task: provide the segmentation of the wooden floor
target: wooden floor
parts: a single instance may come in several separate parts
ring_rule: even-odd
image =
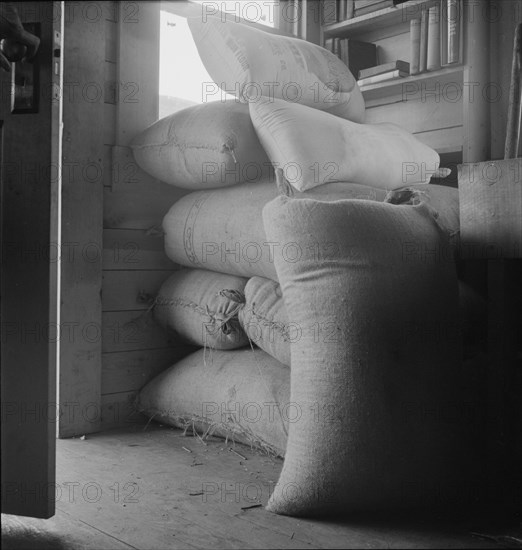
[[[436,518],[389,520],[356,519],[342,523],[298,519],[274,515],[258,505],[267,503],[271,487],[277,480],[283,462],[239,445],[233,446],[220,440],[210,441],[205,445],[197,438],[183,436],[181,431],[153,426],[134,425],[124,430],[111,431],[80,438],[57,441],[57,514],[50,520],[23,519],[29,527],[59,537],[67,549],[130,549],[154,550],[184,548],[490,548],[517,547],[516,540],[480,525],[449,523]]]

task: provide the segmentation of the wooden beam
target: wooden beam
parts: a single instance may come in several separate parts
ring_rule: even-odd
[[[509,97],[509,104],[507,130],[504,159],[517,158],[519,149],[521,125],[522,108],[521,104],[522,96],[522,75],[521,71],[522,57],[522,23],[519,23],[516,28],[514,42],[512,66],[511,79]]]
[[[468,85],[464,87],[463,108],[463,163],[470,163],[483,161],[490,158],[490,104],[486,87],[490,81],[489,52],[489,37],[491,24],[485,15],[489,13],[487,0],[464,0],[464,15],[466,25],[464,55],[464,77],[463,81]]]
[[[155,376],[175,363],[195,348],[181,344],[179,348],[162,348],[151,350],[140,350],[106,353],[104,355],[104,362],[102,374],[102,385],[104,394],[112,394],[139,390]]]
[[[461,255],[468,259],[486,259],[497,260],[503,258],[522,258],[522,188],[521,184],[522,158],[461,165],[459,172],[461,239]]]
[[[303,38],[310,42],[318,45],[322,45],[321,41],[322,37],[321,29],[322,3],[317,0],[306,0],[304,12],[304,34]]]
[[[101,351],[101,315],[103,194],[103,151],[105,55],[105,20],[88,20],[84,17],[66,17],[64,37],[64,101],[63,126],[62,260],[61,267],[62,287],[61,318],[62,332],[60,342],[60,403],[77,413],[63,415],[59,424],[59,437],[67,437],[98,431],[101,419],[83,413],[95,405],[100,411]]]
[[[118,4],[120,12],[118,24],[119,29],[118,46],[119,99],[116,134],[116,145],[128,145],[135,135],[157,120],[159,109],[159,73],[160,51],[160,2],[142,2],[122,3]],[[130,6],[137,8],[131,13]]]
[[[55,252],[59,241],[60,180],[59,175],[60,101],[43,100],[52,85],[60,87],[60,70],[56,75],[53,49],[61,47],[61,4],[50,2],[27,2],[13,5],[22,23],[40,23],[40,45],[34,60],[40,83],[38,108],[32,112],[11,112],[11,73],[0,70],[0,195],[1,277],[0,281],[1,355],[1,505],[2,514],[11,514],[44,518],[54,516],[55,502],[44,489],[55,484],[56,406],[56,376],[59,279]],[[11,71],[19,69],[19,62],[12,64]]]

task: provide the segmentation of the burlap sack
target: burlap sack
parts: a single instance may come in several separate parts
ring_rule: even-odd
[[[245,302],[239,310],[238,318],[243,331],[252,342],[282,363],[291,366],[291,342],[296,342],[302,335],[302,330],[299,324],[288,319],[280,286],[277,282],[261,277],[251,277],[244,288]],[[485,300],[466,283],[459,281],[459,316],[458,320],[463,344],[468,355],[476,354],[485,343],[487,317]]]
[[[257,275],[276,280],[277,276],[274,266],[274,257],[278,255],[291,259],[296,249],[289,243],[272,242],[266,238],[262,220],[262,207],[278,195],[276,181],[269,181],[245,184],[213,191],[204,191],[191,193],[178,200],[164,217],[163,228],[165,235],[165,250],[168,257],[180,265],[199,268],[246,277],[251,277]],[[341,198],[356,198],[382,201],[387,193],[383,190],[347,183],[336,183],[323,186],[306,194],[299,194],[298,198],[309,196],[319,197],[323,200],[337,200]],[[318,257],[326,257],[333,252],[327,247],[317,251]]]
[[[288,428],[288,418],[292,418],[292,408],[289,404],[290,386],[290,372],[288,367],[281,364],[261,350],[246,349],[230,351],[208,351],[200,350],[188,356],[162,373],[146,385],[139,394],[136,405],[140,411],[157,421],[187,430],[189,434],[194,430],[204,437],[212,435],[243,443],[282,457],[285,452]]]
[[[359,124],[307,106],[278,100],[263,99],[249,104],[253,124],[261,142],[274,166],[283,168],[286,178],[298,191],[304,191],[323,184],[340,181],[345,181],[389,189],[394,189],[417,183],[429,183],[432,174],[438,169],[440,160],[438,153],[404,129],[392,123]]]
[[[239,324],[238,315],[244,295],[244,289],[248,279],[199,269],[185,269],[174,273],[163,283],[155,300],[153,311],[155,319],[164,327],[174,331],[185,340],[191,344],[218,349],[233,349],[242,347],[248,344],[248,338]]]
[[[304,104],[317,109],[325,109],[340,117],[360,122],[364,120],[365,105],[362,95],[354,77],[344,63],[336,56],[322,47],[303,40],[275,35],[234,22],[223,22],[219,19],[209,17],[204,18],[188,18],[188,23],[201,58],[213,81],[229,94],[233,94],[243,102],[258,102],[262,97],[275,98]]]
[[[256,181],[269,177],[273,170],[270,162],[254,131],[247,106],[233,100],[224,102],[211,102],[186,108],[157,121],[135,137],[131,144],[134,157],[140,168],[161,181],[182,188],[196,190],[215,188]]]
[[[290,341],[300,338],[300,328],[297,324],[289,323],[279,284],[273,280],[260,277],[253,277],[248,280],[244,290],[245,296],[245,302],[239,311],[238,317],[241,327],[250,340],[280,362],[290,367]]]
[[[436,251],[445,245],[446,237],[425,205],[403,206],[366,201],[340,201],[333,203],[278,197],[264,207],[263,216],[267,239],[295,243],[302,252],[299,262],[286,262],[276,255],[275,262],[288,317],[301,326],[301,339],[291,343],[291,398],[300,414],[289,426],[289,437],[283,470],[267,509],[280,514],[301,516],[383,509],[416,508],[469,502],[462,484],[469,459],[464,429],[466,405],[463,401],[457,312],[458,296],[455,262],[437,256]],[[311,244],[335,243],[338,254],[327,262],[317,262]],[[422,241],[431,253],[425,253],[410,244]]]

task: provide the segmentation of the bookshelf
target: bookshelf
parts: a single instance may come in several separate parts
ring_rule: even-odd
[[[489,69],[487,49],[489,42],[489,26],[486,18],[475,15],[487,9],[487,0],[459,0],[459,28],[460,42],[458,62],[444,65],[440,69],[360,87],[367,105],[367,122],[396,122],[415,134],[419,139],[436,149],[441,156],[441,163],[454,169],[452,184],[456,185],[456,164],[462,162],[478,162],[488,158],[490,120],[488,100],[479,93],[475,93],[479,84],[489,82]],[[436,6],[441,6],[441,11],[446,9],[446,0],[409,0],[402,3],[346,20],[322,25],[320,29],[320,43],[324,46],[325,40],[335,38],[350,38],[377,44],[378,65],[398,60],[411,62],[410,29],[410,20],[421,17],[422,12]]]
[[[450,185],[459,187],[461,236],[459,278],[488,297],[487,369],[479,376],[485,380],[482,408],[486,413],[484,420],[486,428],[481,444],[488,466],[483,485],[490,488],[487,499],[501,512],[519,496],[522,483],[519,466],[522,458],[521,438],[514,436],[521,433],[520,396],[520,376],[516,377],[521,355],[520,320],[522,293],[522,249],[520,183],[522,158],[503,161],[506,132],[514,30],[517,24],[522,22],[522,2],[518,0],[458,0],[463,13],[459,62],[432,72],[428,72],[362,87],[367,109],[367,122],[395,122],[410,129],[419,139],[434,147],[440,153],[442,166],[453,168]],[[437,4],[439,0],[411,0],[402,4],[344,21],[321,26],[321,38],[347,37],[374,42],[379,46],[380,64],[399,59],[410,61],[409,23],[419,12]],[[425,94],[438,88],[448,91],[456,87],[468,92],[453,98],[446,94]],[[492,83],[499,94],[491,100],[485,93]],[[461,169],[460,179],[456,177],[457,164]]]
[[[440,0],[410,0],[401,4],[357,17],[323,26],[323,32],[325,37],[332,36],[351,36],[357,33],[366,32],[370,26],[374,29],[388,28],[408,21],[420,13],[420,10],[429,8],[440,3]]]
[[[452,85],[463,86],[463,68],[460,64],[459,66],[444,68],[437,71],[421,73],[422,74],[391,80],[385,81],[365,86],[361,88],[367,104],[372,102],[381,100],[391,95],[395,95],[400,94],[406,98],[419,88],[420,93],[423,85],[427,91],[432,83],[434,85],[430,88],[434,90],[437,86],[449,92]],[[413,88],[413,84],[418,85]],[[455,97],[458,92],[454,92]]]

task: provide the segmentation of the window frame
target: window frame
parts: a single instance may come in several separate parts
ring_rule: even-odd
[[[236,22],[260,30],[270,33],[295,38],[293,34],[287,32],[280,28],[280,19],[282,2],[278,1],[280,9],[275,9],[275,18],[274,27],[272,27],[244,19],[231,13],[218,11],[211,17],[219,18],[223,18],[228,22]],[[160,5],[160,10],[168,12],[178,16],[184,17],[197,16],[201,14],[201,4],[190,0],[186,0],[183,2],[178,2],[166,0],[161,0]],[[278,5],[276,1],[276,6]]]

